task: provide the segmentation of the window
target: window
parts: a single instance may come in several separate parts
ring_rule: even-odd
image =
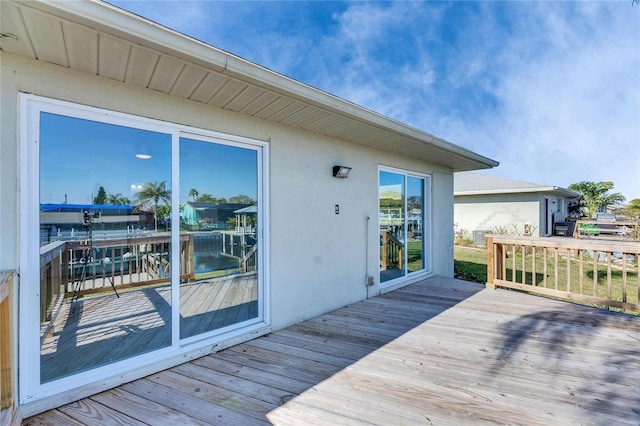
[[[23,94],[22,100],[23,130],[22,210],[26,216],[22,231],[20,314],[20,373],[22,402],[104,378],[206,345],[228,335],[246,332],[265,324],[264,241],[264,168],[267,145],[260,142]]]
[[[380,280],[382,287],[396,281],[413,274],[429,272],[430,254],[428,250],[430,230],[428,225],[429,197],[429,177],[389,168],[381,168],[379,172],[379,217],[380,239]]]

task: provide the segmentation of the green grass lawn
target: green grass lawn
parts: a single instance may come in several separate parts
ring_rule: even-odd
[[[485,250],[456,246],[454,249],[454,273],[456,278],[479,283],[485,284],[487,280],[487,254]]]

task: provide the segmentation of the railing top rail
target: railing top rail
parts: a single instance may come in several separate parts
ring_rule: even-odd
[[[492,238],[493,243],[508,244],[565,249],[579,249],[609,252],[619,252],[629,254],[640,254],[640,243],[631,241],[590,240],[585,239],[579,240],[562,237],[524,237],[487,234],[486,238]]]
[[[124,238],[102,239],[94,239],[92,243],[94,247],[103,247],[120,246],[136,244],[167,243],[171,242],[171,235],[159,235],[157,236],[148,236]],[[86,240],[81,241],[68,241],[66,242],[69,248],[74,249],[86,247]],[[180,234],[180,241],[185,241],[190,238],[190,234]]]
[[[39,248],[40,254],[41,256],[51,252],[53,252],[57,250],[63,249],[67,242],[65,241],[55,241],[44,245]]]
[[[600,221],[594,219],[590,219],[582,220],[583,219],[575,221],[578,224],[593,224],[597,225],[624,226],[637,226],[637,222],[629,221],[604,221],[600,220]]]

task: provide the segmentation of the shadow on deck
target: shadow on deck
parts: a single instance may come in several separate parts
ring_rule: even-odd
[[[25,425],[116,423],[139,424],[447,424],[637,424],[640,419],[640,318],[505,290],[485,290],[483,286],[439,276],[335,311],[270,334],[27,419]]]

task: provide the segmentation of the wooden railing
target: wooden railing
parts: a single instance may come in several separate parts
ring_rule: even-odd
[[[42,321],[50,321],[65,292],[65,283],[69,283],[70,279],[70,270],[68,266],[71,254],[67,247],[67,243],[63,242],[54,242],[40,247],[40,317]]]
[[[73,279],[68,282],[66,292],[78,291],[78,282],[84,269],[85,277],[79,288],[83,294],[107,290],[113,285],[122,288],[167,282],[171,272],[170,255],[171,237],[168,235],[133,238],[94,240],[92,244],[93,253],[88,253],[90,249],[86,242],[66,242],[66,248],[69,252],[69,268]],[[184,233],[181,237],[181,255],[189,259],[192,253],[192,236]],[[193,267],[189,267],[190,262],[181,259],[181,263],[187,268],[181,270],[181,280],[187,279],[192,275]]]
[[[13,348],[13,317],[12,306],[13,308],[12,295],[13,282],[15,274],[14,271],[0,271],[0,418],[6,418],[11,419],[12,412],[14,404],[14,371]]]
[[[381,242],[381,250],[380,269],[385,270],[390,267],[403,268],[404,262],[403,258],[404,252],[404,244],[395,237],[387,230],[380,230]]]
[[[487,235],[488,264],[487,279],[487,288],[503,287],[599,305],[618,308],[630,311],[640,312],[640,275],[637,270],[640,260],[640,244],[634,242],[595,240],[580,240],[558,237],[545,238],[523,237],[514,237]]]
[[[256,244],[251,247],[251,248],[247,254],[241,258],[241,272],[251,272],[257,270],[257,251],[258,245]]]

